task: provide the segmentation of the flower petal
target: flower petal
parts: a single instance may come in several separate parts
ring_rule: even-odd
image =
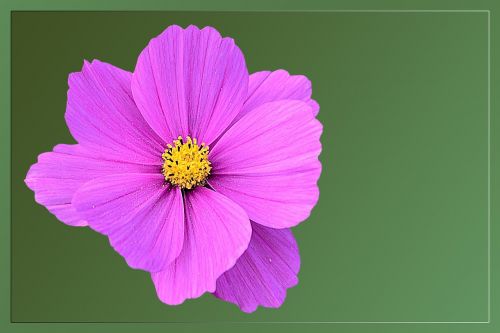
[[[70,74],[67,107],[65,116],[67,124],[73,137],[81,144],[92,149],[95,155],[103,158],[147,164],[161,164],[161,154],[165,148],[165,144],[148,125],[137,108],[132,97],[131,88],[131,73],[127,72],[108,64],[95,60],[91,63],[85,62],[81,72]]]
[[[35,200],[40,204],[44,206],[60,220],[64,223],[73,226],[86,226],[87,224],[76,211],[71,203],[74,194],[83,184],[92,179],[106,175],[117,173],[143,172],[145,173],[157,171],[157,167],[152,166],[98,159],[95,158],[93,152],[87,150],[79,145],[57,145],[52,152],[43,153],[39,155],[37,163],[33,164],[27,174],[25,182],[29,188],[35,192]]]
[[[274,229],[265,227],[252,222],[252,237],[247,249],[232,268],[223,274],[217,281],[215,296],[226,301],[236,304],[245,312],[253,312],[259,306],[275,308],[280,307],[286,297],[287,289],[294,286],[298,283],[297,275],[300,268],[300,258],[297,244],[290,229]]]
[[[245,209],[251,220],[269,227],[284,228],[296,225],[308,217],[319,196],[317,183],[321,170],[321,165],[318,159],[321,149],[320,137],[322,130],[321,124],[314,117],[309,106],[302,101],[290,100],[284,100],[264,104],[245,115],[224,134],[210,152],[209,158],[213,167],[209,183],[217,191],[225,195]]]
[[[106,176],[90,181],[77,191],[74,197],[73,202],[77,210],[88,222],[90,227],[98,232],[108,236],[112,247],[124,257],[130,267],[152,272],[162,270],[176,258],[182,249],[184,236],[184,219],[182,193],[180,189],[164,185],[163,176],[159,173],[153,174],[123,174]]]
[[[243,55],[231,38],[222,38],[214,28],[206,27],[201,30],[193,25],[184,30],[178,26],[170,26],[161,34],[152,40],[140,55],[132,78],[132,89],[134,98],[144,117],[159,136],[169,142],[180,136],[192,135],[200,141],[209,144],[225,130],[240,110],[247,93],[248,75]]]
[[[214,292],[217,278],[223,273],[233,266],[236,261],[247,248],[251,235],[251,227],[247,215],[241,207],[222,195],[204,187],[199,187],[185,194],[186,223],[186,234],[183,248],[178,258],[164,271],[152,274],[152,279],[155,285],[158,296],[162,302],[173,305],[178,304],[189,298],[196,298],[207,292]]]
[[[310,81],[306,76],[300,75],[291,75],[286,71],[281,69],[272,72],[266,71],[257,72],[250,75],[247,98],[241,111],[236,118],[234,122],[240,119],[246,114],[257,107],[265,103],[281,100],[301,100],[310,105],[314,116],[318,114],[319,110],[319,106],[316,101],[311,99],[312,90]]]

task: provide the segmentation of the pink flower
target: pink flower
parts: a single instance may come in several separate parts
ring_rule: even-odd
[[[124,257],[130,267],[150,272],[159,297],[165,303],[174,305],[209,292],[224,300],[235,303],[244,311],[251,312],[259,306],[278,307],[283,303],[287,288],[296,285],[300,262],[297,245],[289,228],[307,219],[319,196],[317,182],[322,168],[317,156],[321,153],[320,136],[323,128],[316,117],[319,107],[311,98],[311,84],[304,76],[291,76],[285,70],[248,74],[243,54],[231,38],[224,38],[213,28],[171,26],[152,40],[139,56],[135,70],[131,73],[99,61],[85,62],[82,71],[70,75],[67,107],[65,117],[69,130],[78,143],[74,145],[58,145],[50,152],[41,154],[28,173],[25,182],[35,193],[35,199],[66,225],[87,226],[108,237],[113,248]]]

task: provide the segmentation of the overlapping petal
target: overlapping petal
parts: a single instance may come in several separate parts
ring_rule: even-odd
[[[302,101],[283,100],[263,104],[245,115],[224,134],[213,148],[209,156],[213,166],[210,184],[215,190],[225,195],[245,209],[251,220],[269,227],[280,228],[292,227],[307,218],[318,199],[319,193],[317,183],[321,170],[321,165],[318,159],[321,149],[320,136],[323,128],[311,111],[311,107]]]
[[[177,259],[163,271],[151,274],[159,299],[165,303],[173,305],[182,303],[185,299],[198,297],[207,292],[214,292],[217,278],[234,265],[236,261],[247,248],[251,237],[251,229],[250,222],[244,210],[232,201],[220,194],[204,187],[198,187],[186,193],[185,199],[186,223],[185,230],[186,234],[183,248]]]
[[[77,213],[72,204],[72,198],[77,189],[87,182],[95,178],[116,173],[154,173],[158,172],[158,167],[154,166],[108,160],[95,158],[94,152],[86,149],[80,145],[61,145],[54,147],[53,151],[39,155],[37,163],[33,164],[27,174],[25,181],[27,185],[35,194],[35,199],[39,204],[43,205],[61,221],[72,226],[86,226],[87,222]]]
[[[131,86],[131,73],[125,71],[108,64],[95,60],[91,63],[85,62],[81,72],[72,73],[69,78],[68,100],[65,117],[69,129],[74,138],[82,145],[93,150],[94,156],[108,159],[145,164],[161,164],[161,154],[166,144],[148,125],[137,108],[132,97]]]
[[[243,55],[231,38],[222,38],[214,28],[206,27],[201,30],[194,26],[183,29],[178,26],[171,26],[161,34],[152,40],[139,56],[132,80],[132,88],[134,99],[146,120],[159,136],[170,142],[180,135],[184,137],[190,135],[197,138],[199,142],[210,143],[221,134],[232,121],[240,110],[247,95],[248,75]]]
[[[102,177],[88,182],[79,189],[74,196],[73,203],[77,211],[89,224],[91,228],[109,237],[110,242],[117,252],[121,254],[132,268],[142,269],[152,272],[161,270],[168,266],[179,254],[183,246],[184,238],[184,213],[181,189],[163,184],[164,180],[160,173],[153,174],[119,174]]]
[[[252,237],[247,250],[238,260],[235,265],[218,279],[215,295],[219,298],[237,305],[245,312],[254,312],[258,306],[275,308],[281,306],[285,299],[287,290],[298,283],[297,275],[300,268],[300,258],[297,244],[290,229],[272,229],[252,222]]]
[[[319,105],[315,100],[311,99],[312,89],[310,80],[305,75],[291,75],[286,71],[281,69],[274,71],[262,71],[251,74],[249,80],[249,84],[247,98],[241,111],[236,118],[235,121],[239,120],[250,111],[265,103],[282,100],[300,100],[306,103],[310,106],[314,116],[318,115],[319,109]]]

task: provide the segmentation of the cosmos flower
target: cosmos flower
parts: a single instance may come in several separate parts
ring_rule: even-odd
[[[25,182],[35,194],[35,199],[65,224],[72,226],[86,226],[108,237],[111,245],[126,261],[130,267],[150,272],[159,298],[165,303],[174,305],[209,292],[221,299],[237,304],[243,311],[252,312],[259,306],[278,307],[283,303],[287,289],[297,284],[300,261],[297,245],[290,228],[307,219],[319,196],[317,182],[322,168],[319,160],[322,126],[316,118],[319,106],[311,97],[311,86],[307,77],[290,75],[284,70],[248,74],[243,54],[231,38],[224,38],[213,28],[171,26],[150,42],[140,55],[133,74],[100,61],[85,62],[80,72],[70,74],[65,121],[77,144],[55,146],[52,152],[43,153],[29,170]]]

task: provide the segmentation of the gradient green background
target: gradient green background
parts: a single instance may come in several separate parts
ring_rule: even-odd
[[[487,69],[488,44],[487,13],[347,13],[185,12],[71,13],[15,12],[12,17],[12,320],[16,322],[152,322],[351,321],[488,321],[488,104]],[[149,40],[171,24],[213,25],[224,35],[233,37],[245,54],[250,72],[283,68],[292,73],[307,75],[313,83],[313,97],[322,105],[319,118],[324,125],[320,200],[309,220],[294,229],[300,247],[302,262],[299,285],[289,291],[285,304],[278,310],[260,309],[252,315],[241,313],[235,306],[208,295],[177,307],[167,307],[158,301],[148,273],[129,269],[122,258],[111,249],[106,238],[87,229],[66,227],[33,200],[33,194],[23,184],[24,175],[39,153],[50,150],[55,144],[73,142],[64,122],[68,72],[79,71],[83,60],[99,59],[132,71],[138,54]]]

